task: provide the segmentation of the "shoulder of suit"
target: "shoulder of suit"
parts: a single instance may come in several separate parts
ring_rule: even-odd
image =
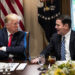
[[[14,37],[18,36],[16,37],[24,37],[25,34],[24,31],[19,31],[15,33],[14,36]]]
[[[56,33],[55,33],[51,36],[54,37],[60,37],[62,36]]]
[[[0,29],[0,31],[6,31],[6,30],[5,26],[4,28]]]
[[[19,31],[14,34],[24,34],[24,31]]]
[[[71,35],[75,35],[75,31],[73,29],[71,32]]]
[[[7,32],[7,31],[5,27],[1,29],[0,30],[0,34],[8,33]]]

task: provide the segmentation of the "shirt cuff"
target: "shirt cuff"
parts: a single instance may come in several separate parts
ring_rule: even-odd
[[[2,48],[2,51],[6,52],[6,47],[4,45]]]
[[[9,54],[9,58],[13,58],[14,56],[15,55]]]

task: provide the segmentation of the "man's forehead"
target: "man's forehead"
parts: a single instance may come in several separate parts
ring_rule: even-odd
[[[9,23],[12,22],[18,22],[18,21],[17,17],[16,19],[9,19],[8,23],[9,21]]]
[[[62,22],[59,18],[58,20],[57,18],[56,23],[62,23]]]

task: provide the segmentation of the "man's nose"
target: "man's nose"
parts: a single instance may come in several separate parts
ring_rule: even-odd
[[[16,27],[20,26],[18,25],[20,24],[16,24]]]

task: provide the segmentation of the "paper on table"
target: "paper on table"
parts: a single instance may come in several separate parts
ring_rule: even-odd
[[[14,71],[19,64],[20,63],[9,63],[10,69],[10,71]]]
[[[17,68],[16,70],[24,70],[25,66],[26,68],[27,63],[21,63]]]
[[[0,72],[3,72],[3,68],[5,68],[6,72],[9,66],[10,70],[10,71],[14,71],[15,69],[19,64],[20,63],[0,63]]]
[[[7,68],[6,67],[6,63],[0,63],[0,72],[3,72],[3,67]]]

